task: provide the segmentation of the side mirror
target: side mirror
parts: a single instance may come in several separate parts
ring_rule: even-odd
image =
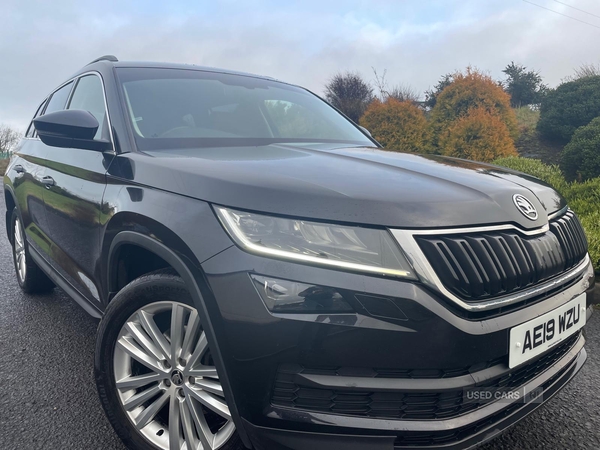
[[[44,115],[36,118],[33,122],[39,138],[45,144],[50,146],[68,148],[76,148],[100,151],[108,150],[112,148],[109,141],[105,140],[93,140],[99,126],[97,119],[90,112],[81,110],[63,110]]]
[[[372,136],[368,129],[367,129],[364,127],[359,125],[359,128],[368,136],[372,138]]]

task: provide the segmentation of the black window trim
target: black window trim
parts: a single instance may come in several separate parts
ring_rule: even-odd
[[[65,109],[70,103],[74,92],[80,79],[86,76],[93,75],[97,76],[100,80],[102,88],[104,101],[105,112],[107,120],[107,124],[109,131],[109,137],[111,144],[113,154],[117,154],[114,142],[115,142],[108,107],[105,84],[102,75],[96,71],[88,71],[77,75],[67,80],[53,90],[50,94],[46,96],[44,100],[39,106],[43,106],[43,110],[38,116],[37,114],[39,107],[35,114],[34,118],[43,115],[47,106],[48,102],[55,93],[62,88],[70,83],[74,83],[65,104]],[[36,134],[34,137],[25,139],[39,139]],[[31,127],[33,123],[33,118],[30,125]]]
[[[28,127],[25,134],[24,139],[37,139],[37,136],[36,131],[33,126],[33,120],[42,114],[48,100],[47,96],[38,106],[35,111],[33,118],[32,118]],[[31,137],[28,136],[29,132],[32,131],[33,128],[33,132]]]

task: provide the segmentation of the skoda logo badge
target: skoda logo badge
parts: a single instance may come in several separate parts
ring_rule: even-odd
[[[183,374],[178,370],[174,370],[171,376],[171,381],[177,386],[179,386],[183,384]]]
[[[516,193],[513,197],[513,201],[516,206],[521,213],[526,217],[531,220],[536,220],[538,217],[538,213],[536,209],[532,203],[524,196]]]

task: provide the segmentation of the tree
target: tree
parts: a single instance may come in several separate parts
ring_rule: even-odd
[[[429,141],[429,132],[426,118],[422,110],[413,103],[408,101],[399,101],[389,96],[385,102],[376,99],[369,106],[360,121],[361,125],[368,129],[376,140],[380,142],[385,148],[406,152],[427,152]]]
[[[387,98],[392,98],[401,102],[410,102],[415,104],[419,102],[419,95],[417,91],[411,86],[407,85],[397,84],[390,88],[387,92]]]
[[[358,123],[360,118],[374,97],[372,87],[366,82],[362,78],[359,73],[349,72],[335,74],[325,87],[325,97],[331,104],[340,110],[356,123]]]
[[[498,158],[518,155],[508,129],[501,117],[488,111],[485,107],[473,108],[466,114],[454,121],[440,138],[440,152],[444,155],[486,162],[490,162]]]
[[[510,137],[514,140],[518,137],[518,128],[515,113],[510,104],[510,96],[496,83],[489,76],[469,67],[464,74],[459,72],[452,75],[452,81],[437,97],[435,106],[431,112],[431,126],[434,145],[439,145],[440,136],[453,125],[455,121],[467,115],[474,109],[481,109],[498,118],[503,122],[507,129]]]
[[[575,131],[571,140],[565,147],[561,157],[561,167],[567,180],[571,181],[576,180],[583,181],[600,176],[600,117],[597,117],[588,124],[579,128]]]
[[[579,67],[574,70],[574,75],[565,78],[562,82],[567,82],[577,80],[582,78],[596,76],[600,76],[600,64],[598,65],[590,63],[584,63]]]
[[[419,101],[419,93],[413,88],[407,85],[397,84],[389,89],[385,79],[387,72],[385,68],[381,77],[373,66],[372,68],[375,78],[375,84],[379,93],[379,98],[381,102],[386,102],[387,99],[392,98],[402,102],[406,101],[416,103]]]
[[[542,137],[562,143],[568,143],[576,129],[587,124],[596,117],[600,116],[600,76],[588,76],[561,84],[555,89],[549,91],[542,101],[540,108],[540,118],[536,127]]]
[[[521,106],[539,104],[548,89],[546,85],[542,83],[542,78],[538,72],[532,70],[528,71],[525,66],[516,64],[512,61],[503,71],[507,76],[505,83],[505,89],[511,97],[511,106],[516,108]]]
[[[436,105],[437,99],[441,92],[453,82],[454,74],[445,74],[432,89],[425,91],[425,100],[424,104],[426,108],[431,109]]]
[[[2,124],[0,127],[0,156],[7,155],[12,152],[18,143],[21,137],[21,133],[7,125]]]

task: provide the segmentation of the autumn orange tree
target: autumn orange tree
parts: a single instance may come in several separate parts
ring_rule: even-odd
[[[499,115],[491,113],[482,107],[470,109],[467,113],[450,124],[447,130],[440,136],[439,145],[440,153],[444,155],[486,162],[490,162],[497,158],[512,156],[517,156],[517,152],[508,129]]]
[[[407,152],[427,152],[430,140],[427,121],[422,110],[410,101],[400,101],[390,96],[385,102],[374,100],[369,106],[360,120],[360,124],[369,130],[374,138],[386,148],[393,150]]]
[[[516,116],[510,105],[510,96],[489,76],[469,67],[465,73],[457,73],[453,75],[453,81],[438,95],[435,107],[431,110],[431,124],[434,140],[437,142],[442,134],[458,119],[467,115],[473,109],[482,109],[487,112],[498,117],[507,128],[510,136],[515,140],[518,136],[518,130]]]
[[[430,116],[430,124],[433,148],[438,153],[483,161],[492,161],[496,156],[517,154],[513,142],[518,136],[518,127],[515,113],[510,104],[510,96],[489,76],[469,67],[464,73],[455,73],[452,77],[452,82],[438,95]]]

